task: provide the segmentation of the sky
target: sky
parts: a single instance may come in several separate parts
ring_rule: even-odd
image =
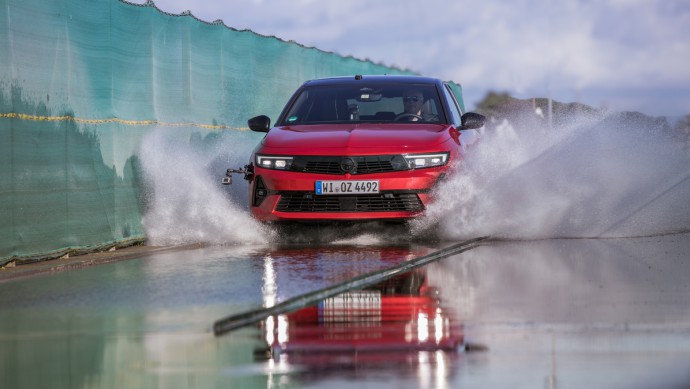
[[[423,75],[454,81],[462,85],[466,106],[471,110],[489,91],[506,92],[517,98],[545,97],[566,103],[578,102],[615,111],[639,111],[649,115],[679,117],[690,113],[690,1],[684,0],[376,0],[154,0],[160,10],[176,14],[189,10],[195,17],[210,22],[221,18],[228,27],[245,29],[327,51],[413,71]],[[140,4],[146,0],[129,0]]]

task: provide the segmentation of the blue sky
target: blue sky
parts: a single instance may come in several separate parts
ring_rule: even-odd
[[[219,0],[155,0],[156,6],[166,12],[177,13],[189,10],[198,18],[209,21],[221,19],[229,26],[253,31],[325,50],[411,70],[462,84],[467,105],[470,109],[490,90],[509,93],[516,97],[550,97],[563,102],[579,102],[618,111],[639,111],[652,115],[680,116],[690,113],[690,0],[463,0],[459,1],[437,0],[253,0],[241,1]]]

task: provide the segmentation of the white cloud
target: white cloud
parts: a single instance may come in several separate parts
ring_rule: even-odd
[[[264,35],[271,35],[321,49],[409,69],[462,83],[466,92],[478,96],[489,90],[503,90],[522,96],[544,96],[550,92],[558,99],[588,98],[584,103],[597,105],[605,100],[613,109],[631,109],[644,106],[648,113],[677,115],[689,113],[690,107],[678,112],[678,100],[690,101],[690,72],[687,65],[690,59],[690,3],[680,0],[653,1],[641,0],[572,0],[564,1],[542,0],[521,0],[509,2],[493,0],[467,0],[456,2],[441,0],[410,1],[406,0],[295,1],[261,0],[240,3],[221,0],[156,0],[157,7],[168,12],[179,13],[187,9],[203,20],[223,19],[227,25],[241,29],[247,28]],[[629,89],[650,92],[631,100]],[[664,88],[675,88],[673,95],[664,102]],[[679,86],[685,86],[686,92],[679,91]]]

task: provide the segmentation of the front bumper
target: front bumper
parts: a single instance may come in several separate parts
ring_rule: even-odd
[[[250,187],[251,215],[259,220],[275,222],[286,221],[360,221],[383,220],[402,220],[420,217],[432,199],[432,189],[445,175],[448,166],[377,174],[333,175],[303,173],[255,168],[255,175]],[[316,180],[379,180],[380,194],[352,195],[315,195],[315,184]]]

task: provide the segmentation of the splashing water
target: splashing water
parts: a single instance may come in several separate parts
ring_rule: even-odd
[[[458,240],[487,235],[510,239],[526,239],[645,236],[690,231],[690,153],[686,139],[681,139],[660,121],[633,114],[614,114],[600,117],[561,118],[561,124],[551,129],[518,120],[487,125],[480,144],[470,151],[452,176],[439,187],[436,202],[429,207],[426,216],[411,223],[411,233],[419,239],[426,239],[431,226],[441,239]],[[218,244],[265,243],[279,237],[277,232],[263,226],[250,217],[247,207],[246,184],[236,177],[237,184],[227,188],[218,183],[226,168],[244,166],[261,135],[244,132],[212,133],[202,140],[198,133],[189,140],[175,139],[171,131],[161,128],[148,135],[142,143],[140,157],[145,178],[146,208],[142,223],[151,244],[181,244],[201,242]],[[295,240],[308,243],[317,237],[319,242],[343,239],[343,228],[336,228],[337,234],[321,226],[317,231],[294,230]],[[367,233],[377,242],[407,240],[407,235],[382,226],[372,235],[371,229],[358,233],[353,232],[351,238]],[[281,235],[280,240],[293,241]]]
[[[247,193],[239,193],[237,189],[246,189],[246,185],[239,185],[230,192],[219,182],[226,168],[243,166],[249,158],[249,153],[257,142],[249,133],[238,132],[230,133],[211,133],[203,141],[198,133],[192,135],[191,140],[174,139],[174,131],[181,132],[178,127],[173,129],[159,128],[143,139],[139,155],[145,180],[145,210],[142,222],[150,244],[157,245],[176,245],[202,242],[218,244],[227,243],[264,243],[268,235],[261,225],[251,218],[245,208]]]
[[[614,237],[653,235],[690,231],[690,153],[685,139],[681,139],[663,122],[640,115],[627,113],[595,117],[561,120],[564,124],[550,130],[517,123],[504,122],[483,134],[482,144],[471,151],[453,176],[439,188],[438,200],[429,208],[427,217],[414,222],[413,230],[418,231],[436,224],[442,237],[448,239],[461,239],[484,235],[514,239]]]

